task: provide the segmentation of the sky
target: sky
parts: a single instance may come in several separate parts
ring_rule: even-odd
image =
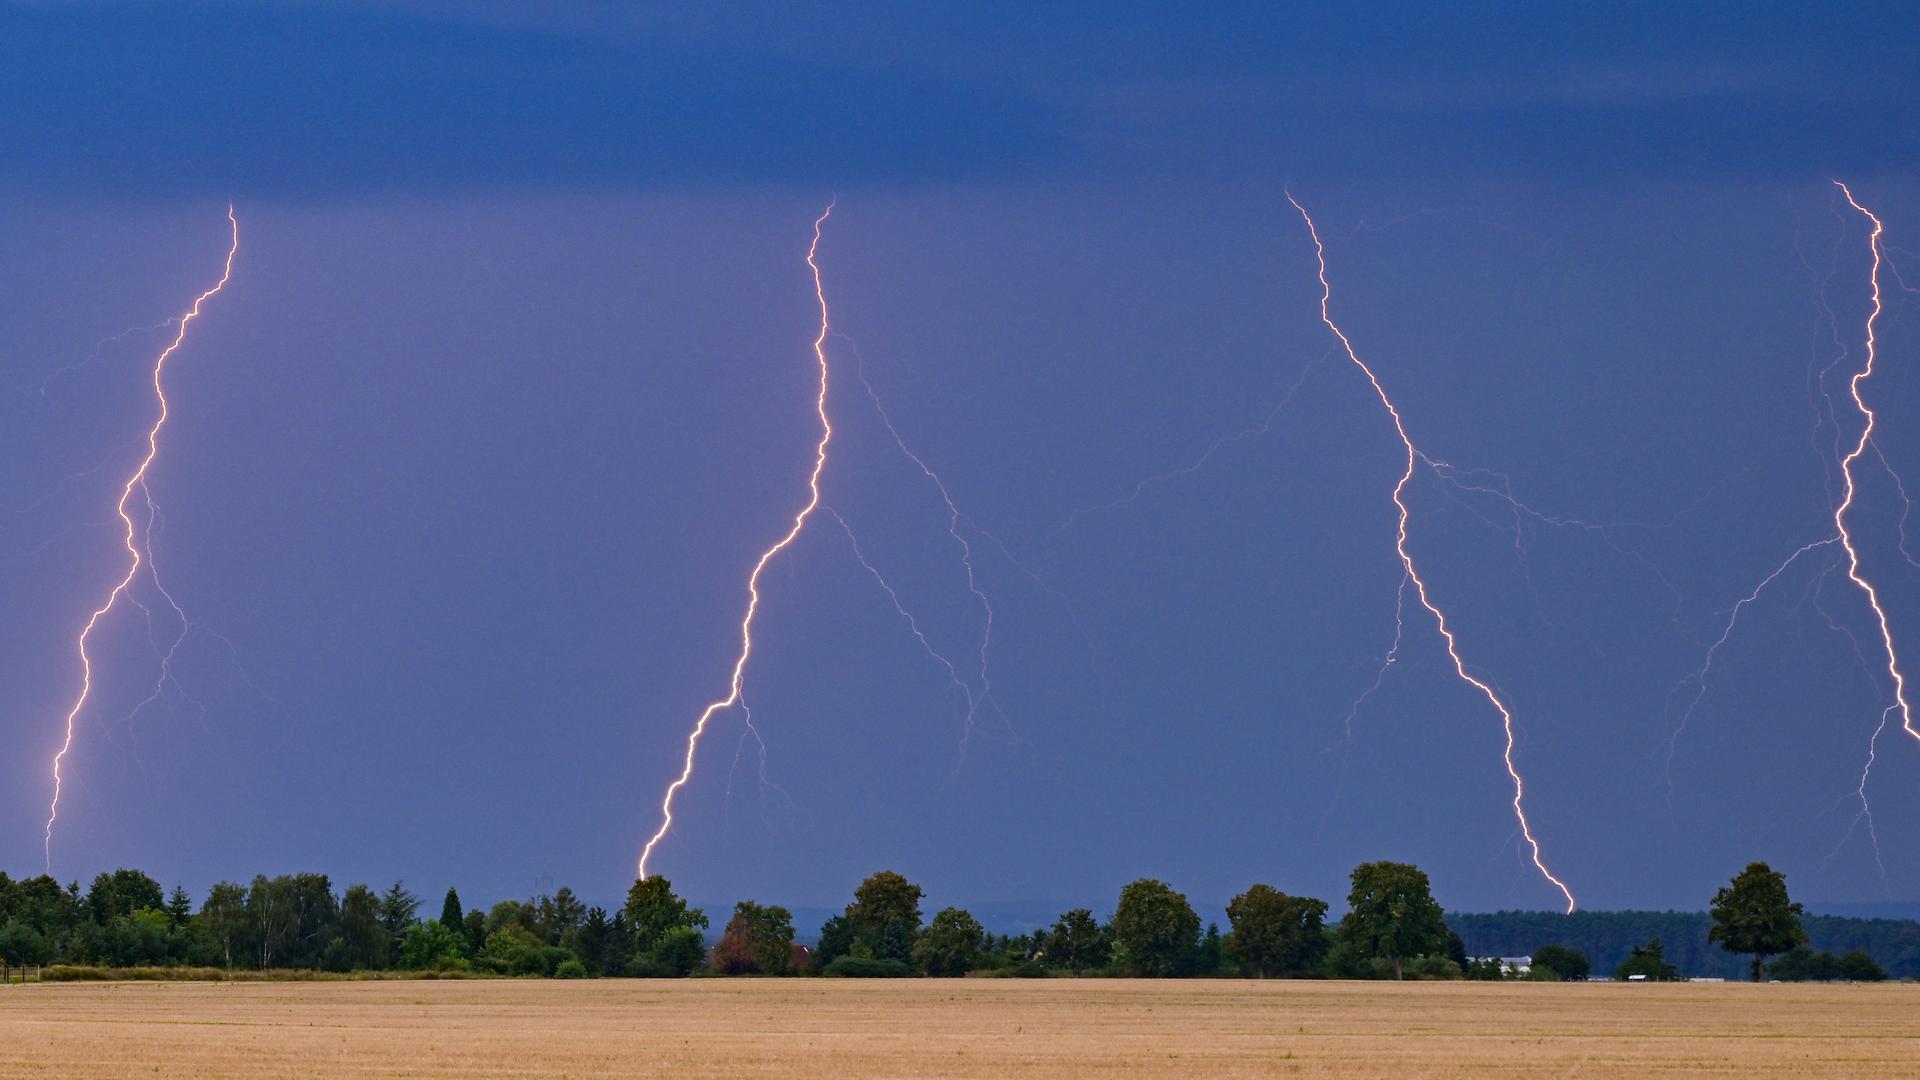
[[[1588,908],[1697,908],[1748,860],[1769,859],[1801,898],[1827,904],[1920,904],[1920,743],[1890,727],[1875,748],[1871,834],[1855,789],[1890,691],[1871,614],[1828,545],[1799,559],[1743,609],[1675,738],[1729,610],[1798,547],[1828,537],[1870,300],[1868,232],[1830,182],[1842,178],[1887,224],[1875,431],[1852,521],[1898,645],[1920,636],[1920,589],[1894,475],[1920,476],[1919,296],[1920,272],[1920,130],[1903,119],[1920,83],[1905,6],[1429,5],[837,5],[362,3],[0,5],[0,603],[0,869],[39,873],[53,756],[81,677],[74,635],[127,566],[113,506],[155,412],[148,374],[167,320],[218,279],[232,201],[241,237],[231,283],[209,302],[165,372],[171,411],[148,484],[163,513],[152,560],[195,626],[152,705],[170,614],[145,577],[94,633],[95,693],[77,721],[52,854],[62,880],[132,864],[199,892],[218,879],[303,870],[485,901],[564,883],[600,904],[622,896],[701,708],[726,694],[751,567],[807,502],[819,309],[805,258],[818,215],[833,426],[819,511],[765,570],[744,687],[762,750],[735,709],[714,717],[651,866],[697,902],[837,906],[869,871],[893,867],[926,886],[929,904],[1109,906],[1124,882],[1153,875],[1212,907],[1257,881],[1337,901],[1356,862],[1415,861],[1450,909],[1557,908],[1516,834],[1499,714],[1453,674],[1431,619],[1408,599],[1396,661],[1357,709],[1395,639],[1397,436],[1377,397],[1319,320],[1315,252],[1288,189],[1325,237],[1332,310],[1431,458],[1504,475],[1537,518],[1422,469],[1408,487],[1410,547],[1469,664],[1512,708],[1528,814],[1547,863]],[[933,647],[976,689],[984,619],[939,491],[890,434],[858,376],[864,372],[905,446],[945,482],[992,616],[989,702],[975,717],[849,544],[843,520]]]

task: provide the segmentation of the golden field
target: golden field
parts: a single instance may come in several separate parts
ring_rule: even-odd
[[[389,981],[302,983],[64,983],[0,986],[0,1076],[146,1077],[508,1077],[762,1076],[989,1077],[1298,1076],[1368,1077],[1771,1076],[1920,1077],[1920,985],[1548,984],[1058,980],[697,980],[679,981]]]

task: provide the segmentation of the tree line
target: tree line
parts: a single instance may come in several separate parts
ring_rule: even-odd
[[[358,883],[337,894],[326,874],[295,874],[216,884],[197,907],[182,887],[166,892],[150,875],[128,868],[98,875],[87,890],[42,876],[17,881],[0,872],[0,963],[351,972],[405,971],[569,978],[722,975],[892,977],[995,973],[1012,976],[1089,975],[1169,977],[1498,979],[1518,976],[1496,960],[1470,956],[1466,940],[1495,941],[1483,919],[1508,919],[1499,934],[1529,934],[1525,947],[1486,951],[1535,957],[1530,979],[1583,979],[1590,975],[1589,955],[1607,956],[1576,919],[1521,913],[1456,918],[1451,927],[1423,871],[1409,864],[1381,861],[1354,868],[1344,916],[1329,923],[1327,902],[1258,883],[1231,899],[1226,931],[1203,922],[1185,896],[1158,879],[1143,878],[1123,887],[1107,921],[1085,907],[1063,912],[1052,926],[1021,935],[990,934],[969,912],[953,906],[923,917],[923,889],[895,871],[880,871],[863,880],[842,912],[826,920],[812,946],[800,943],[789,909],[743,899],[718,929],[658,875],[634,881],[623,905],[612,912],[584,904],[570,889],[468,910],[449,888],[436,918],[402,882],[380,890]],[[1864,950],[1840,956],[1809,951],[1799,906],[1787,900],[1783,877],[1756,862],[1717,896],[1705,935],[1725,949],[1751,956],[1756,978],[1772,955],[1775,978],[1885,978]],[[1678,977],[1657,931],[1625,953],[1611,969],[1619,977]]]

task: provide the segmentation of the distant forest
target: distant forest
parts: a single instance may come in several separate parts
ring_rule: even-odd
[[[1574,948],[1589,958],[1596,972],[1610,971],[1628,959],[1633,949],[1658,936],[1664,944],[1665,958],[1685,976],[1745,978],[1747,961],[1708,942],[1713,920],[1707,912],[1583,911],[1568,915],[1550,912],[1507,911],[1485,914],[1448,913],[1445,920],[1475,955],[1530,955],[1544,943]],[[1812,949],[1838,953],[1860,950],[1870,954],[1893,978],[1920,978],[1920,921],[1803,915],[1799,918]]]
[[[990,933],[971,913],[954,906],[923,916],[923,889],[895,871],[875,872],[805,945],[787,908],[744,899],[718,919],[685,902],[660,875],[636,880],[620,908],[585,905],[570,889],[470,908],[449,888],[436,906],[398,882],[382,890],[356,883],[339,892],[326,874],[306,873],[215,884],[200,902],[136,869],[100,873],[87,888],[43,875],[18,881],[0,872],[0,966],[37,968],[49,978],[219,978],[230,972],[273,972],[285,977],[400,972],[439,976],[654,977],[713,975],[898,977],[916,975],[1493,979],[1678,978],[1692,975],[1854,980],[1920,976],[1920,922],[1807,916],[1787,898],[1784,877],[1755,862],[1714,899],[1714,913],[1638,912],[1446,914],[1432,896],[1427,874],[1408,864],[1375,861],[1355,868],[1345,914],[1329,923],[1327,902],[1255,883],[1227,904],[1228,927],[1205,925],[1185,896],[1160,880],[1143,878],[1124,887],[1105,919],[1089,907],[1063,911],[1051,926],[1016,935]],[[1490,958],[1532,956],[1531,971]]]

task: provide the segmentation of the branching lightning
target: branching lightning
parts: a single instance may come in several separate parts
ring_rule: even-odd
[[[1893,682],[1894,707],[1900,712],[1904,731],[1920,741],[1920,728],[1916,728],[1906,696],[1906,679],[1900,667],[1889,620],[1874,584],[1862,574],[1860,557],[1847,522],[1847,511],[1853,506],[1857,495],[1853,466],[1870,446],[1877,417],[1862,395],[1861,384],[1873,375],[1877,359],[1877,322],[1883,311],[1881,280],[1883,222],[1858,202],[1848,186],[1837,179],[1835,183],[1851,207],[1872,222],[1869,242],[1872,259],[1870,278],[1872,306],[1865,325],[1863,366],[1849,381],[1850,394],[1865,422],[1854,445],[1840,463],[1845,495],[1834,510],[1835,532],[1848,557],[1848,575],[1865,596],[1875,616],[1886,656],[1886,669]]]
[[[894,586],[866,556],[855,533],[840,513],[830,505],[823,508],[840,525],[855,558],[885,594],[896,612],[905,622],[910,632],[926,654],[943,668],[948,676],[950,684],[959,692],[966,706],[966,722],[961,752],[965,753],[966,737],[971,735],[973,718],[981,701],[972,687],[960,674],[956,664],[933,645],[921,627],[916,616],[905,605]]]
[[[1882,268],[1892,266],[1885,250],[1883,221],[1857,201],[1848,184],[1836,179],[1833,184],[1850,208],[1869,222],[1870,310],[1864,324],[1864,349],[1860,367],[1849,377],[1848,391],[1862,424],[1849,449],[1843,452],[1842,424],[1825,379],[1852,355],[1824,293],[1835,272],[1832,266],[1822,275],[1802,256],[1802,263],[1815,275],[1814,304],[1822,325],[1830,327],[1834,356],[1822,366],[1816,355],[1809,365],[1809,401],[1815,415],[1812,442],[1827,479],[1833,526],[1829,534],[1794,551],[1732,608],[1726,627],[1707,651],[1703,665],[1681,682],[1694,681],[1696,690],[1669,738],[1667,753],[1668,790],[1672,790],[1671,768],[1677,741],[1706,691],[1706,679],[1717,653],[1725,646],[1743,609],[1800,558],[1815,549],[1837,545],[1844,552],[1848,578],[1859,589],[1873,615],[1892,688],[1892,700],[1882,710],[1868,741],[1867,756],[1851,797],[1860,807],[1846,834],[1825,862],[1830,862],[1863,819],[1867,824],[1876,863],[1884,880],[1885,870],[1867,791],[1881,739],[1894,712],[1900,713],[1902,729],[1920,740],[1906,693],[1906,685],[1889,619],[1875,584],[1866,576],[1848,517],[1860,497],[1854,466],[1871,450],[1894,486],[1903,508],[1898,521],[1898,552],[1909,566],[1919,566],[1908,548],[1906,526],[1913,508],[1907,487],[1874,439],[1878,416],[1865,400],[1861,385],[1875,374],[1878,358],[1878,322],[1884,311]],[[1829,627],[1845,635],[1865,667],[1865,654],[1852,631],[1834,620],[1820,603],[1816,592],[1816,604]],[[1819,450],[1820,432],[1829,424],[1834,429],[1830,455]],[[1836,464],[1841,496],[1834,500],[1832,484]]]
[[[1682,687],[1691,681],[1695,686],[1695,691],[1669,735],[1665,765],[1665,772],[1669,801],[1673,790],[1672,766],[1678,743],[1689,721],[1705,696],[1714,661],[1733,633],[1744,608],[1757,600],[1762,593],[1804,555],[1839,541],[1836,535],[1806,544],[1796,550],[1759,582],[1751,592],[1737,601],[1731,609],[1728,619],[1719,636],[1707,650],[1702,665],[1681,682]]]
[[[76,641],[83,674],[81,690],[65,717],[63,742],[52,760],[53,790],[45,832],[44,846],[47,871],[52,873],[51,843],[64,781],[62,766],[73,745],[76,721],[92,693],[92,664],[88,646],[93,630],[118,602],[146,562],[134,519],[128,512],[128,504],[136,487],[140,488],[148,505],[148,531],[157,511],[146,488],[147,475],[157,455],[159,435],[171,413],[162,378],[166,363],[183,344],[191,322],[200,315],[205,302],[223,289],[229,281],[238,245],[238,224],[231,205],[227,214],[231,229],[231,242],[219,281],[196,298],[188,311],[177,319],[175,337],[156,358],[150,375],[159,413],[146,434],[147,451],[125,482],[115,510],[124,527],[124,545],[130,560],[124,576],[112,587],[104,602],[90,615]],[[163,681],[170,676],[171,653],[163,665]]]
[[[821,271],[816,258],[824,224],[835,206],[831,203],[816,220],[806,260],[811,272],[820,314],[819,330],[812,346],[819,374],[815,407],[822,428],[808,482],[809,496],[784,535],[760,555],[747,578],[748,603],[741,622],[741,647],[732,668],[727,696],[710,703],[703,709],[688,737],[682,772],[666,789],[661,806],[662,821],[656,832],[647,840],[638,862],[638,877],[647,878],[647,861],[673,824],[672,804],[676,794],[691,780],[700,739],[713,715],[736,705],[742,698],[744,673],[753,648],[752,625],[760,604],[759,580],[768,563],[795,541],[821,502],[821,480],[833,431],[826,407],[829,377],[826,343],[831,326]]]
[[[887,432],[903,455],[921,472],[937,491],[947,512],[947,531],[958,550],[968,592],[981,610],[983,619],[977,657],[977,688],[966,687],[966,707],[960,751],[962,764],[971,741],[978,709],[993,702],[989,660],[996,611],[978,583],[972,544],[963,533],[964,516],[943,479],[905,440],[866,373],[864,359],[857,344],[848,339],[855,355],[855,373]],[[913,619],[901,605],[898,595],[859,551],[858,542],[854,541],[855,553],[892,599],[897,609],[913,623]],[[915,623],[911,628],[923,645],[959,679],[950,661],[933,650]],[[843,519],[841,525],[852,541],[851,529]]]
[[[1373,370],[1361,359],[1351,341],[1330,315],[1331,288],[1327,273],[1324,243],[1314,222],[1304,207],[1287,191],[1286,196],[1307,226],[1315,247],[1322,293],[1319,307],[1321,320],[1334,335],[1352,363],[1364,374],[1392,420],[1406,453],[1405,466],[1391,493],[1398,514],[1396,548],[1407,581],[1413,583],[1417,600],[1433,617],[1458,677],[1480,692],[1501,715],[1505,739],[1504,764],[1513,786],[1512,807],[1522,835],[1529,848],[1533,865],[1565,897],[1569,914],[1577,904],[1569,887],[1549,870],[1524,809],[1524,780],[1514,764],[1515,730],[1511,711],[1488,682],[1469,674],[1443,610],[1434,602],[1408,548],[1409,509],[1403,496],[1423,456],[1408,434],[1401,415]]]

